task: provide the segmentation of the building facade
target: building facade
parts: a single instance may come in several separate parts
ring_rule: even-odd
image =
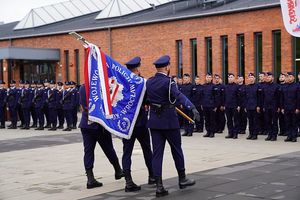
[[[142,76],[151,77],[154,73],[153,61],[162,55],[167,54],[171,56],[171,74],[180,76],[184,73],[189,73],[194,76],[199,75],[204,82],[204,76],[207,72],[216,73],[226,78],[228,72],[245,75],[252,71],[257,74],[262,71],[272,71],[277,78],[280,72],[293,71],[298,74],[300,67],[300,38],[294,38],[286,32],[283,23],[279,0],[259,0],[252,5],[250,1],[237,0],[214,7],[199,8],[190,4],[184,9],[180,7],[176,9],[172,3],[150,10],[143,11],[119,18],[114,18],[115,24],[110,26],[111,22],[101,21],[102,25],[96,24],[93,28],[94,14],[77,18],[71,21],[92,20],[90,27],[85,28],[84,24],[69,28],[58,23],[30,29],[30,35],[25,30],[11,31],[11,33],[1,37],[1,30],[12,29],[13,25],[0,25],[0,78],[7,82],[12,79],[19,80],[55,79],[57,81],[73,80],[79,83],[83,83],[84,54],[84,47],[67,33],[70,31],[76,31],[85,37],[88,41],[100,46],[104,51],[118,61],[123,64],[134,56],[142,57]],[[155,16],[159,9],[170,9],[171,15],[162,17]],[[142,18],[146,15],[156,17],[155,20],[132,20]],[[124,19],[128,18],[131,23],[124,23]],[[23,56],[26,51],[30,56]],[[189,1],[179,3],[186,5]],[[50,31],[55,27],[57,31]],[[10,53],[5,52],[13,49]]]

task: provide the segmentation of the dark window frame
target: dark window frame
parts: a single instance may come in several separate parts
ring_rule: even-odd
[[[255,33],[254,34],[254,48],[255,66],[255,72],[257,79],[258,79],[260,71],[261,72],[262,72],[263,66],[263,39],[262,32],[257,32]]]
[[[65,50],[64,52],[65,64],[65,68],[66,76],[65,74],[66,80],[67,81],[69,81],[70,76],[69,71],[70,64],[69,59],[69,50]]]
[[[191,52],[191,63],[192,71],[191,69],[192,73],[192,80],[194,80],[195,76],[199,75],[198,74],[197,65],[198,65],[197,58],[197,40],[196,38],[192,38],[191,40],[190,38]]]
[[[274,78],[276,79],[278,78],[280,73],[281,73],[281,69],[282,65],[281,60],[282,60],[281,55],[281,30],[276,30],[272,31],[272,45],[273,53],[272,57],[273,65],[273,70]],[[280,39],[279,37],[279,42],[277,42],[277,39],[279,33]],[[278,46],[276,45],[279,45],[279,55],[277,51]]]
[[[0,60],[0,80],[3,80],[4,78],[4,69],[2,68],[4,68],[3,64],[3,60]]]
[[[300,38],[292,37],[292,41],[293,57],[293,66],[295,74],[296,77],[300,71]],[[299,55],[297,55],[297,50],[299,51]],[[299,42],[299,46],[298,47],[297,42]],[[298,67],[297,65],[298,63]]]
[[[206,60],[206,72],[208,73],[212,73],[213,71],[213,59],[212,44],[212,37],[205,37],[205,44]]]
[[[245,76],[245,38],[244,34],[237,34],[237,40],[238,56],[238,74],[244,76]]]
[[[182,54],[183,46],[182,40],[176,40],[176,46],[177,62],[177,75],[178,77],[182,77],[183,75],[183,58]]]
[[[222,57],[222,74],[224,82],[224,83],[228,83],[228,70],[229,66],[228,59],[228,36],[226,35],[222,36],[221,37],[221,47],[222,53],[221,51]]]
[[[76,73],[76,83],[79,84],[80,84],[80,54],[79,49],[75,49],[74,52],[75,69]]]

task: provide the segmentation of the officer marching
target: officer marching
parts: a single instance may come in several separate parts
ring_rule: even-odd
[[[131,192],[141,190],[141,186],[136,185],[132,180],[131,171],[131,159],[132,153],[134,146],[135,140],[138,140],[142,148],[145,162],[148,170],[148,184],[154,184],[155,180],[153,176],[152,163],[152,153],[150,141],[150,136],[148,130],[146,126],[147,120],[147,114],[145,102],[145,98],[140,111],[132,135],[130,139],[123,139],[123,148],[122,165],[125,177],[126,184],[125,188],[125,192]],[[129,70],[137,75],[140,75],[139,68],[141,64],[141,57],[135,57],[129,61],[125,64]]]
[[[175,82],[169,77],[170,67],[170,57],[166,54],[154,62],[157,72],[156,74],[147,81],[147,99],[150,103],[149,119],[147,125],[151,132],[153,149],[153,161],[152,159],[153,172],[156,179],[156,197],[160,197],[168,195],[168,191],[164,188],[162,180],[162,164],[165,144],[166,140],[169,143],[179,178],[179,187],[182,189],[195,184],[195,181],[186,178],[185,170],[184,157],[181,146],[181,138],[179,126],[178,117],[176,113],[174,104],[177,101],[186,108],[192,111],[196,119],[199,120],[200,116],[194,105],[179,91]]]

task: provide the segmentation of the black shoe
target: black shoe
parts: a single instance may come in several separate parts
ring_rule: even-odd
[[[34,124],[29,127],[31,128],[37,128],[37,126],[38,125]]]
[[[241,132],[238,133],[240,134],[246,134],[246,132],[245,131],[241,131]]]
[[[195,132],[203,133],[203,129],[199,129]]]
[[[8,127],[8,129],[17,129],[17,126],[15,125],[11,125],[13,126]]]
[[[222,130],[218,130],[218,131],[216,132],[220,134],[224,132]]]
[[[183,135],[182,133],[182,136],[188,136],[188,133],[186,131]]]
[[[193,136],[193,133],[188,133],[187,136],[189,137]]]
[[[191,179],[187,179],[186,176],[184,169],[183,171],[182,171],[178,173],[179,177],[179,188],[182,189],[186,188],[187,187],[195,185],[195,180]]]
[[[56,128],[59,129],[63,129],[64,128],[63,125],[60,125]]]
[[[11,125],[13,124],[11,124],[7,126],[8,128],[13,126]]]
[[[156,188],[157,186],[156,193],[156,197],[162,197],[168,195],[168,190],[167,190],[163,187],[162,178],[163,177],[156,177]]]
[[[290,141],[293,142],[297,142],[297,138],[294,138]]]
[[[44,130],[44,127],[41,126],[35,129],[36,130]]]
[[[283,141],[287,142],[291,142],[292,140],[292,138],[288,137]]]
[[[210,138],[214,138],[215,136],[214,132],[213,134],[212,132],[209,136]]]
[[[69,128],[65,128],[67,129],[63,129],[63,131],[71,131],[73,129]]]
[[[136,185],[133,181],[131,175],[131,173],[129,172],[125,172],[125,179],[126,181],[125,192],[133,192],[141,190],[141,186]]]
[[[88,170],[86,170],[87,180],[88,178],[87,185],[87,189],[91,189],[97,187],[102,187],[103,185],[102,183],[97,181],[94,177],[92,169]]]
[[[48,131],[56,131],[58,129],[55,127],[51,127],[53,128],[48,129]]]
[[[277,141],[277,137],[272,137],[270,141]]]
[[[121,167],[120,166],[119,162],[118,162],[113,165],[115,172],[115,180],[118,180],[125,176],[125,175]]]
[[[24,125],[22,124],[16,127],[20,128],[24,127]]]
[[[43,128],[51,128],[51,125],[47,125]]]
[[[251,140],[257,140],[259,138],[255,135],[253,136],[252,136]]]
[[[269,141],[273,138],[269,135],[266,139],[265,137],[265,141]]]
[[[207,132],[204,136],[203,134],[203,137],[209,137],[210,135],[211,134]]]
[[[234,137],[230,134],[228,135],[224,138],[229,139]]]
[[[148,185],[152,185],[156,183],[155,178],[151,176],[149,176],[148,179]]]
[[[250,135],[245,139],[250,140],[252,139],[252,135]]]

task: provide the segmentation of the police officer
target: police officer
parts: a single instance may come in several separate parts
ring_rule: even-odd
[[[89,189],[97,187],[101,187],[103,184],[97,181],[94,176],[93,172],[94,164],[94,152],[97,141],[98,142],[107,158],[113,166],[115,170],[115,180],[121,179],[124,175],[122,170],[120,166],[118,158],[113,146],[111,134],[104,130],[100,124],[96,123],[88,123],[88,108],[86,98],[85,85],[82,85],[79,90],[80,98],[80,103],[83,110],[81,120],[79,126],[80,127],[83,139],[84,151],[84,166],[86,171],[87,179],[87,189]]]
[[[30,87],[29,81],[24,81],[24,87],[21,91],[20,101],[21,105],[22,112],[24,121],[24,124],[22,128],[21,129],[29,130],[30,128],[30,109],[32,102],[33,97],[31,92]]]
[[[196,106],[196,108],[198,111],[200,115],[200,120],[195,122],[196,124],[196,131],[201,133],[203,132],[204,118],[202,106],[202,91],[203,89],[201,83],[200,85],[200,80],[199,76],[195,76],[195,84],[192,89],[192,100],[191,98],[192,103]]]
[[[287,136],[285,123],[284,114],[281,112],[279,112],[279,117],[278,115],[279,119],[279,134],[277,135],[282,136]],[[284,96],[283,95],[282,92],[284,87],[287,85],[286,82],[286,74],[282,73],[280,73],[279,80],[279,89],[280,97]]]
[[[62,101],[64,88],[63,87],[63,83],[61,82],[57,82],[58,99],[57,109],[57,113],[58,119],[59,124],[57,128],[59,129],[63,129],[64,127],[64,114]]]
[[[266,125],[265,121],[264,112],[262,108],[259,114],[258,112],[258,134],[261,135],[265,135],[267,134],[265,125]],[[266,85],[266,80],[267,74],[264,72],[260,72],[259,74],[259,78],[258,82],[259,82],[258,84],[262,91]],[[262,99],[262,97],[258,97],[261,99]],[[259,94],[262,95],[262,93]]]
[[[258,84],[255,83],[255,76],[253,73],[249,73],[248,78],[249,83],[246,87],[245,98],[246,98],[245,103],[245,110],[247,113],[247,115],[249,123],[249,136],[246,138],[249,140],[255,140],[257,139],[258,131],[258,113],[260,113],[261,105],[261,100],[258,98],[262,96],[260,95],[261,89]]]
[[[49,80],[45,79],[44,82],[44,97],[43,95],[44,101],[43,112],[45,116],[46,122],[46,126],[43,128],[51,128],[50,121],[49,112],[48,103],[47,98],[48,100],[48,92],[50,89],[50,84]]]
[[[45,122],[44,115],[44,110],[43,112],[45,102],[44,91],[43,86],[44,88],[43,81],[37,81],[37,89],[34,95],[33,100],[34,105],[36,114],[37,114],[38,123],[38,127],[34,130],[44,130],[44,120]]]
[[[18,100],[18,92],[16,86],[16,82],[15,80],[11,80],[10,85],[10,87],[8,91],[7,92],[7,102],[9,113],[10,113],[11,123],[8,127],[8,129],[17,129],[17,118]]]
[[[190,101],[192,98],[192,94],[193,86],[191,83],[191,79],[189,74],[187,73],[186,72],[183,76],[183,83],[181,87],[181,91]],[[185,119],[184,119],[183,123],[184,123],[183,125],[185,132],[183,135],[184,136],[192,136],[193,134],[194,124],[189,121]],[[183,108],[184,113],[188,115],[189,117],[193,118],[193,114],[191,110],[186,108]]]
[[[265,125],[264,124],[265,130],[268,135],[268,137],[264,140],[269,141],[275,141],[277,140],[278,128],[278,114],[280,110],[280,98],[279,87],[277,83],[274,83],[274,78],[272,73],[267,71],[265,81],[265,85],[262,91],[263,91],[262,110],[263,108],[264,115],[265,121],[264,119]]]
[[[300,113],[299,112],[300,102],[300,94],[298,86],[294,81],[295,80],[293,72],[288,72],[287,83],[287,84],[282,90],[282,95],[281,112],[284,114],[286,127],[287,137],[284,142],[297,142],[297,119],[296,114]]]
[[[0,120],[1,126],[0,124],[0,129],[4,129],[5,127],[5,111],[6,105],[7,91],[5,87],[3,86],[5,86],[5,82],[1,80],[0,81]]]
[[[17,107],[17,111],[19,118],[21,122],[21,123],[18,127],[22,128],[24,125],[24,119],[23,110],[21,104],[21,92],[24,88],[24,82],[25,81],[21,80],[19,82],[19,87],[17,89],[17,103],[18,101]]]
[[[62,104],[63,102],[63,108],[65,116],[65,117],[67,124],[67,128],[63,129],[63,131],[70,131],[72,130],[73,120],[73,111],[74,105],[76,102],[76,98],[74,94],[71,90],[71,86],[70,88],[71,83],[69,82],[65,82],[66,90],[64,90],[63,95]]]
[[[235,83],[235,75],[229,72],[228,77],[228,83],[225,87],[225,101],[224,103],[225,107],[225,111],[227,120],[228,134],[225,138],[230,138],[237,139],[238,137],[238,114],[240,110],[240,108],[238,104],[238,90],[239,86]]]
[[[30,92],[32,97],[30,109],[30,113],[33,121],[33,124],[29,127],[32,128],[37,128],[37,115],[35,111],[35,106],[33,100],[33,99],[35,95],[37,90],[37,85],[36,87],[37,81],[32,81],[31,83]]]
[[[131,171],[131,159],[132,153],[136,139],[138,140],[142,148],[145,162],[147,167],[149,176],[148,179],[148,184],[154,184],[155,180],[153,176],[152,163],[152,152],[150,142],[150,136],[148,130],[146,126],[147,120],[147,114],[145,100],[140,110],[132,135],[130,139],[123,139],[123,148],[122,165],[126,181],[125,192],[131,192],[140,190],[141,186],[136,185],[132,180]],[[126,63],[127,68],[135,74],[140,76],[140,72],[139,70],[141,58],[139,57],[135,57]]]
[[[214,80],[215,84],[214,91],[215,99],[217,108],[215,116],[215,120],[219,123],[215,123],[215,132],[218,133],[223,133],[225,126],[226,122],[224,108],[224,93],[225,87],[223,83],[222,85],[222,80],[220,76],[217,74],[214,75]]]
[[[174,104],[177,101],[186,108],[192,110],[196,119],[199,120],[199,114],[195,107],[178,89],[175,82],[169,77],[170,67],[170,57],[166,55],[153,62],[157,70],[157,73],[147,81],[147,98],[150,103],[149,119],[147,125],[151,132],[153,149],[153,158],[152,162],[154,175],[156,179],[156,197],[168,195],[168,191],[163,187],[162,178],[162,166],[164,149],[166,140],[168,141],[179,177],[179,185],[180,189],[196,184],[195,181],[186,178],[184,162],[184,157],[181,146],[181,138],[177,114],[176,113]]]
[[[50,88],[47,93],[47,97],[48,111],[49,115],[50,129],[47,130],[51,131],[56,131],[57,129],[57,109],[59,102],[58,92],[56,88],[56,84],[54,80],[51,80],[50,83]]]
[[[77,114],[79,103],[79,92],[77,88],[76,87],[76,83],[73,81],[71,81],[71,87],[70,85],[71,89],[72,95],[76,97],[74,97],[75,99],[75,104],[73,105],[72,112],[72,129],[76,129],[77,127],[77,123],[78,119]]]
[[[215,126],[216,128],[215,122],[216,124],[216,116],[217,104],[215,96],[215,86],[212,82],[212,75],[211,73],[207,73],[205,77],[206,84],[203,84],[202,97],[202,104],[204,116],[205,124],[205,128],[207,132],[203,137],[208,137],[213,138],[215,134],[216,129]]]
[[[237,119],[238,119],[237,125],[238,127],[238,134],[245,134],[247,125],[247,115],[245,111],[245,103],[246,97],[245,99],[246,93],[246,86],[244,83],[244,76],[242,75],[238,75],[238,81],[237,79],[238,89],[238,105],[240,108],[239,110]]]

